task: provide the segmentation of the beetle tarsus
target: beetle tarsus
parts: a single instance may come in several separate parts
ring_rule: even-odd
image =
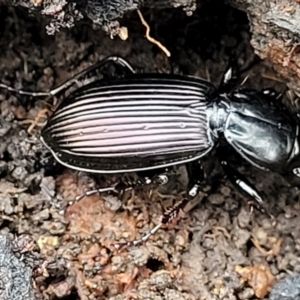
[[[171,223],[178,215],[180,211],[184,209],[187,204],[191,199],[187,198],[184,198],[184,199],[176,203],[165,212],[161,217],[160,223],[158,224],[139,239],[131,241],[124,242],[118,243],[115,244],[115,248],[118,250],[122,250],[129,247],[136,246],[147,241],[151,236],[155,235],[158,230],[164,225],[167,225]]]
[[[5,84],[1,83],[0,84],[0,88],[2,88],[8,90],[9,92],[13,92],[17,93],[21,95],[35,97],[42,97],[51,96],[51,93],[49,92],[32,92],[20,89],[13,88]]]
[[[125,242],[117,243],[114,245],[117,250],[119,250],[119,251],[129,247],[136,246],[147,241],[151,236],[155,235],[155,234],[164,224],[161,222],[153,228],[146,234],[142,236],[142,238],[136,240],[130,241]]]

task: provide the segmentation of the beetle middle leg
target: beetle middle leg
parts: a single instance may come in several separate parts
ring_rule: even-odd
[[[172,171],[164,167],[163,172],[160,168],[160,172],[157,170],[153,172],[142,172],[137,176],[138,180],[130,180],[127,178],[122,180],[118,182],[114,185],[102,188],[92,189],[87,191],[76,197],[72,200],[67,203],[65,207],[61,208],[60,214],[64,214],[67,208],[72,205],[82,200],[83,198],[91,196],[95,194],[100,194],[110,192],[115,193],[121,195],[128,191],[132,190],[137,187],[149,185],[155,185],[157,186],[166,184],[169,180],[169,176],[172,175]]]

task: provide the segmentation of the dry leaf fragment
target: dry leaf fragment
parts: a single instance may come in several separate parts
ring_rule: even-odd
[[[275,278],[268,267],[263,265],[256,265],[252,267],[245,267],[237,266],[235,269],[239,276],[241,276],[243,281],[248,283],[250,287],[252,287],[256,296],[257,297],[261,299],[265,297],[270,291],[276,282]]]

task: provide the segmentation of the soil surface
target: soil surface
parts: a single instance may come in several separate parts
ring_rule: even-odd
[[[157,234],[144,244],[117,252],[114,245],[120,241],[136,239],[158,223],[159,217],[168,206],[181,198],[187,182],[185,166],[176,168],[177,175],[167,186],[139,188],[121,198],[107,194],[90,196],[69,207],[65,215],[60,215],[60,207],[92,187],[109,186],[112,182],[121,180],[120,176],[94,176],[66,169],[55,162],[39,140],[40,130],[47,118],[41,118],[36,124],[32,123],[44,108],[51,108],[54,99],[34,98],[1,90],[0,99],[0,232],[16,238],[11,246],[6,239],[0,241],[6,256],[1,257],[0,264],[2,299],[39,299],[119,299],[229,299],[268,299],[269,291],[276,281],[290,273],[299,272],[300,227],[299,182],[276,174],[255,169],[247,164],[229,148],[228,155],[234,166],[250,180],[263,195],[275,220],[256,210],[251,212],[248,199],[239,193],[225,177],[215,152],[203,160],[208,180],[193,207],[167,228],[160,229]],[[161,42],[171,53],[170,59],[156,46],[145,38],[145,29],[136,12],[128,13],[120,24],[128,29],[129,37],[125,42],[118,38],[112,39],[100,30],[92,30],[91,22],[85,19],[69,30],[65,29],[53,36],[48,36],[45,31],[45,20],[28,16],[27,9],[0,7],[0,81],[16,88],[34,91],[44,91],[55,87],[98,60],[110,55],[119,55],[125,58],[140,72],[157,72],[186,74],[208,79],[218,86],[230,59],[236,63],[240,83],[248,75],[245,86],[260,89],[273,87],[280,92],[286,87],[271,69],[255,56],[250,44],[250,36],[247,15],[219,1],[205,1],[189,18],[183,11],[174,9],[142,11],[151,28],[151,35]],[[20,283],[17,291],[6,286],[13,280]],[[34,277],[34,288],[30,290],[28,276]],[[34,295],[33,290],[41,294]]]

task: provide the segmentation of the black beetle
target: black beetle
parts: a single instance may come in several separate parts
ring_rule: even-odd
[[[166,168],[179,164],[188,163],[191,182],[186,198],[164,214],[161,223],[140,240],[126,243],[128,245],[135,245],[155,233],[162,224],[168,223],[189,200],[197,194],[204,176],[199,160],[212,151],[222,136],[244,159],[259,168],[279,172],[283,170],[292,172],[300,177],[299,146],[298,140],[299,124],[297,116],[289,111],[277,101],[276,96],[266,91],[260,91],[248,89],[241,89],[228,93],[222,93],[209,82],[193,77],[165,74],[137,74],[128,62],[118,57],[109,57],[80,73],[59,87],[48,92],[37,93],[17,92],[35,96],[55,95],[64,92],[63,100],[42,130],[41,139],[44,144],[51,152],[58,162],[72,169],[96,173],[113,173],[132,172]],[[263,204],[262,198],[253,186],[235,170],[229,166],[225,158],[221,157],[221,163],[228,177],[259,204]],[[121,67],[125,72],[125,76],[100,79],[97,75],[102,66],[110,61]],[[143,183],[157,182],[162,184],[168,181],[167,173],[144,179]],[[97,190],[101,192],[118,190],[116,186]],[[16,91],[1,83],[0,87]],[[67,90],[73,86],[72,92]]]

